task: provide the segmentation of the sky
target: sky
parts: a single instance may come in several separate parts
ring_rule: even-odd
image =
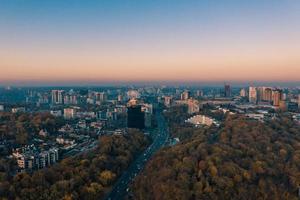
[[[276,82],[300,82],[300,1],[296,0],[149,0],[17,0],[0,0],[0,84],[67,84],[121,82],[244,82],[265,81]]]

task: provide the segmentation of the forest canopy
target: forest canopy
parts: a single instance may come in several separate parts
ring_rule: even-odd
[[[216,133],[214,128],[203,131],[189,128],[191,139],[185,141],[180,144],[161,150],[147,165],[144,171],[135,181],[132,187],[133,195],[132,199],[143,200],[161,200],[176,199],[180,200],[213,199],[298,199],[298,190],[300,182],[300,127],[296,124],[288,117],[284,117],[264,123],[248,119],[241,116],[227,116],[223,125]],[[177,134],[186,129],[178,127]]]
[[[134,158],[134,157],[145,149],[149,142],[148,138],[142,133],[135,129],[129,129],[128,134],[124,135],[119,135],[101,136],[99,139],[99,147],[95,150],[82,155],[68,158],[63,160],[59,163],[48,168],[34,172],[33,174],[25,173],[19,173],[13,177],[9,173],[10,166],[7,163],[0,161],[0,199],[30,199],[34,200],[71,199],[102,199],[109,190],[120,174],[127,168]]]

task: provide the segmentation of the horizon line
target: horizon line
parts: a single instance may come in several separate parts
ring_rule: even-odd
[[[17,87],[21,88],[30,87],[89,87],[106,86],[104,87],[113,86],[125,86],[123,87],[132,86],[195,86],[200,84],[203,86],[218,86],[218,85],[222,86],[225,84],[229,84],[235,86],[248,86],[252,85],[265,84],[266,87],[271,85],[276,86],[291,86],[295,87],[296,86],[300,87],[300,81],[258,81],[254,80],[244,81],[233,81],[225,80],[223,81],[114,81],[92,82],[79,82],[75,81],[59,82],[54,83],[54,82],[15,82],[0,83],[0,87]]]

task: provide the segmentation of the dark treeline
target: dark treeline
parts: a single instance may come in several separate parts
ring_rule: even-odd
[[[300,127],[296,124],[288,116],[283,116],[278,119],[263,123],[235,115],[233,116],[227,116],[222,126],[217,131],[213,128],[204,130],[190,128],[188,134],[192,139],[186,141],[180,144],[161,150],[147,165],[144,171],[135,181],[132,187],[133,193],[133,199],[142,200],[171,200],[175,199],[182,200],[211,199],[270,199],[274,200],[287,199],[298,199],[298,190],[300,182]],[[177,134],[186,129],[177,127]]]
[[[63,160],[59,163],[55,165],[45,169],[37,171],[32,174],[24,173],[20,173],[14,176],[10,176],[9,172],[10,168],[10,163],[0,162],[0,199],[26,199],[36,200],[79,199],[101,199],[110,189],[112,185],[120,174],[125,170],[136,155],[146,148],[149,141],[139,130],[130,129],[128,135],[122,135],[102,136],[99,140],[99,147],[95,150],[76,157],[71,157]]]

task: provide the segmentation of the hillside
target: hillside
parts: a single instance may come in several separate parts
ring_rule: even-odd
[[[236,116],[230,116],[226,118],[223,126],[216,133],[211,130],[201,131],[194,130],[198,135],[192,134],[193,138],[175,146],[163,149],[158,153],[146,167],[142,175],[137,178],[132,187],[133,193],[133,199],[142,200],[154,199],[161,200],[175,199],[182,200],[205,199],[298,199],[298,189],[300,181],[300,127],[287,117],[281,117],[280,119],[265,123],[254,121]]]

